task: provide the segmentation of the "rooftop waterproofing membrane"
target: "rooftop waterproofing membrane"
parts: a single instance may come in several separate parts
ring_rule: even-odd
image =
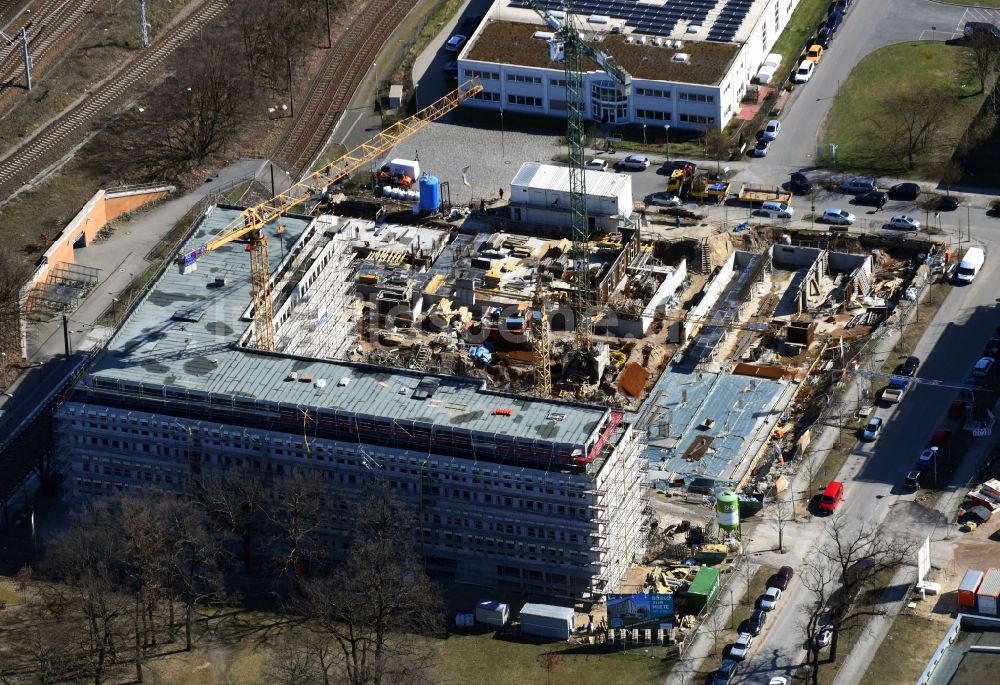
[[[141,384],[143,391],[155,394],[174,388],[201,393],[333,409],[452,427],[473,431],[581,446],[609,411],[602,407],[518,397],[485,389],[481,380],[433,375],[354,363],[275,354],[237,347],[250,325],[249,255],[245,243],[237,241],[199,257],[196,271],[182,275],[174,265],[168,268],[130,315],[84,382],[106,389],[116,382]],[[279,236],[272,225],[267,227],[270,267],[274,275],[284,260],[293,263],[313,231],[324,229],[308,217],[287,216],[280,219],[286,230]],[[185,254],[210,239],[239,215],[238,209],[218,207],[209,213],[180,251]],[[511,409],[510,413],[495,414],[496,409]]]
[[[789,383],[751,377],[674,367],[666,370],[654,387],[637,420],[640,426],[647,426],[649,447],[650,479],[706,477],[717,481],[738,482],[750,467],[750,461],[769,436],[771,426],[775,423],[795,386]]]

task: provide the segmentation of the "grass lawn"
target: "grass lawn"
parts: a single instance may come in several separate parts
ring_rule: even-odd
[[[535,644],[496,639],[491,634],[481,635],[453,635],[438,642],[437,681],[445,685],[468,683],[505,685],[509,683],[572,683],[576,685],[606,685],[610,683],[650,684],[662,682],[671,667],[662,661],[665,649],[661,647],[638,648],[624,652],[588,653],[585,647],[565,643]]]
[[[902,613],[896,617],[859,685],[879,685],[892,682],[916,682],[946,631],[948,623],[931,622],[924,616]]]
[[[933,41],[917,41],[884,47],[865,57],[841,86],[825,123],[822,141],[838,144],[837,165],[839,169],[869,170],[878,173],[906,174],[914,177],[935,178],[940,177],[940,163],[951,155],[955,146],[981,107],[985,95],[961,97],[963,80],[957,72],[966,48]],[[881,116],[885,101],[896,94],[923,91],[930,87],[945,87],[954,93],[957,103],[955,111],[932,138],[941,142],[936,149],[918,154],[916,168],[907,171],[895,160],[884,158],[878,154],[878,140],[885,134],[869,123]],[[970,79],[966,89],[976,89]]]

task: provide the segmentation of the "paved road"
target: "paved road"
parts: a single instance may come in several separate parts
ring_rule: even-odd
[[[927,442],[931,432],[943,422],[948,406],[957,394],[952,390],[916,385],[897,407],[877,409],[887,422],[883,436],[873,445],[858,443],[838,477],[846,485],[846,496],[838,515],[856,521],[884,521],[888,529],[931,536],[932,540],[944,540],[954,532],[948,524],[948,517],[957,504],[977,462],[996,439],[978,440],[967,455],[953,455],[964,460],[935,512],[914,503],[914,496],[902,490],[901,480]],[[968,287],[935,286],[936,296],[949,293],[942,307],[913,352],[924,361],[917,376],[959,383],[967,377],[983,346],[1000,321],[997,304],[1000,291],[1000,270],[988,268]],[[799,582],[783,597],[784,609],[768,627],[743,675],[788,673],[804,659],[802,628],[799,621],[809,596]],[[857,646],[849,661],[850,668],[837,681],[842,685],[858,682],[889,625],[885,622]],[[808,558],[815,542],[822,539],[823,522],[814,520],[795,528],[793,545],[784,563],[800,564]],[[994,259],[1000,256],[1000,228],[994,223],[982,223],[973,218],[974,235]]]
[[[939,40],[950,38],[960,29],[967,8],[925,0],[857,0],[852,5],[844,22],[809,82],[796,88],[786,106],[779,140],[773,145],[766,158],[757,161],[754,170],[761,182],[778,183],[786,181],[792,171],[815,167],[816,146],[830,142],[817,139],[840,83],[846,80],[856,64],[869,53],[883,46],[906,41],[935,38]],[[930,32],[931,27],[937,27],[938,31]]]

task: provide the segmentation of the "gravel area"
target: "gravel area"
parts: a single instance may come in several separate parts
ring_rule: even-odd
[[[507,131],[489,129],[434,122],[396,147],[386,158],[419,159],[422,171],[438,177],[441,181],[450,183],[452,203],[456,205],[471,199],[478,203],[479,199],[493,200],[499,197],[499,189],[503,187],[505,198],[509,197],[509,184],[524,162],[551,162],[554,156],[566,151],[560,147],[560,137]],[[469,166],[468,179],[472,186],[471,190],[462,184],[462,168]]]

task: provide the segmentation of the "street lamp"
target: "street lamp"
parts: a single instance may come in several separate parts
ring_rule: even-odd
[[[644,147],[647,146],[647,137],[646,133],[647,125],[644,123],[643,125],[642,123],[643,141]]]
[[[965,205],[967,209],[967,222],[968,238],[971,243],[971,201],[966,201]]]
[[[5,352],[0,352],[0,383],[6,388],[6,356],[7,356]]]
[[[670,124],[664,124],[666,139],[666,153],[667,161],[670,162],[670,149],[669,144],[670,146],[669,136]]]

